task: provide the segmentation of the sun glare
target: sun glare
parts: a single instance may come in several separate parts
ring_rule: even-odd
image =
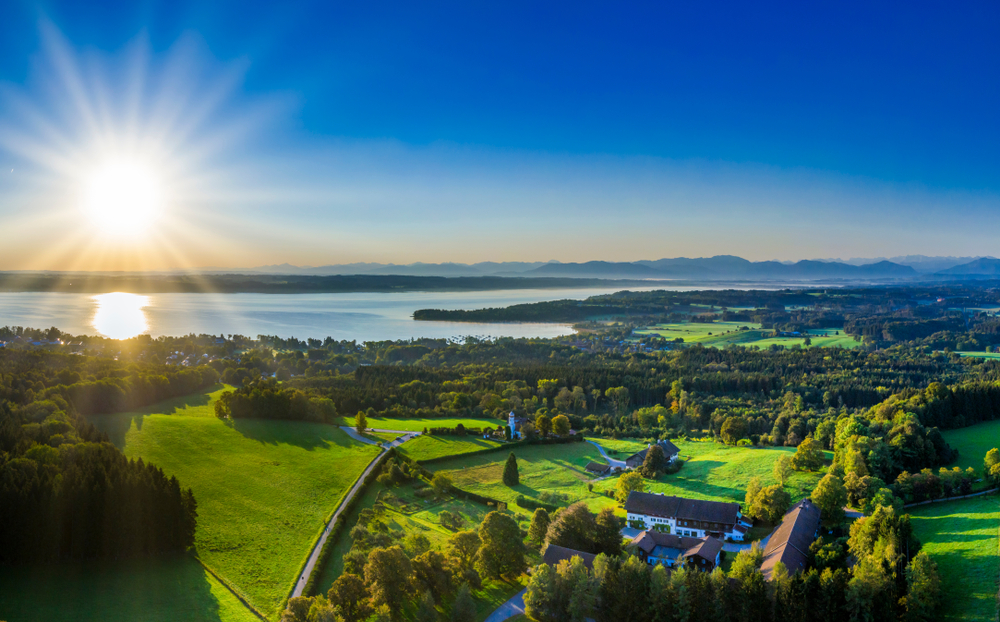
[[[148,306],[150,301],[148,296],[119,292],[114,292],[93,296],[96,308],[91,324],[100,334],[113,339],[129,339],[149,330],[149,326],[144,308]]]
[[[91,220],[102,232],[120,235],[141,233],[149,228],[159,215],[162,208],[163,198],[161,184],[149,166],[142,162],[118,159],[108,161],[97,168],[88,176],[84,193],[83,209]]]

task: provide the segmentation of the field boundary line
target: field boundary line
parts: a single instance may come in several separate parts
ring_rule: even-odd
[[[261,620],[265,622],[269,622],[268,618],[257,609],[254,605],[250,603],[247,597],[239,590],[209,566],[196,554],[192,557],[221,584],[229,591],[249,610]]]
[[[986,495],[998,492],[1000,488],[993,488],[988,490],[961,496],[944,497],[942,498],[922,501],[904,505],[903,507],[906,508],[916,507],[936,503],[941,503],[950,501],[967,499]]]

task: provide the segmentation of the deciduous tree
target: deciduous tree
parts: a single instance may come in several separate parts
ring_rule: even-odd
[[[365,581],[373,603],[377,607],[385,605],[394,613],[401,612],[411,590],[411,579],[412,573],[410,561],[399,546],[393,546],[388,548],[378,548],[371,551],[364,569]]]
[[[515,520],[509,516],[497,511],[488,513],[478,531],[482,543],[476,556],[476,569],[484,576],[495,579],[520,573],[525,567],[524,558],[525,548],[520,534],[520,530]]]
[[[810,436],[800,443],[792,460],[792,464],[796,470],[818,471],[822,467],[825,459],[822,444],[815,440]]]
[[[564,415],[558,415],[552,419],[552,428],[555,435],[560,436],[564,436],[570,434],[571,427],[569,419]]]
[[[844,517],[844,506],[847,502],[847,492],[840,478],[831,472],[821,479],[811,496],[811,500],[821,509],[823,520],[834,523],[842,522]]]
[[[548,511],[544,508],[538,508],[534,511],[528,533],[528,538],[536,547],[540,547],[544,543],[551,521]]]
[[[616,486],[616,500],[623,505],[632,491],[644,492],[646,485],[642,475],[637,471],[630,471],[621,475]]]

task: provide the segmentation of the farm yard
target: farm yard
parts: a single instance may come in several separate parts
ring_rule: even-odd
[[[1000,498],[996,494],[976,498],[929,504],[908,509],[915,534],[923,544],[923,548],[938,565],[942,594],[948,595],[942,600],[940,619],[954,621],[995,620],[997,605],[998,579],[1000,568]]]
[[[89,419],[129,456],[155,464],[194,490],[199,512],[195,551],[206,564],[241,591],[254,606],[270,618],[276,618],[310,546],[345,493],[376,454],[379,448],[352,440],[340,429],[332,425],[272,420],[248,420],[224,421],[214,415],[214,403],[226,388],[221,385],[206,393],[162,402],[137,412],[95,416]]]
[[[707,323],[690,322],[662,324],[635,330],[635,335],[655,335],[668,340],[683,339],[684,343],[699,344],[709,347],[724,347],[730,345],[756,346],[764,348],[776,345],[783,347],[833,347],[854,348],[860,343],[839,329],[814,329],[801,336],[773,336],[773,330],[761,328],[759,324],[744,322],[720,322]],[[804,346],[807,336],[811,341],[811,346]]]

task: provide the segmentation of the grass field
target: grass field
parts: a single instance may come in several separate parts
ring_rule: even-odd
[[[794,454],[795,448],[788,447],[759,449],[739,448],[709,441],[688,441],[674,440],[686,464],[675,474],[663,476],[657,481],[649,483],[649,491],[698,499],[744,502],[747,482],[754,477],[760,477],[763,485],[778,483],[772,473],[775,463],[780,456]],[[810,495],[823,474],[810,472],[794,472],[785,487],[795,501]],[[618,450],[617,458],[623,459],[628,455],[646,447],[644,442],[604,439],[593,439],[607,450]],[[831,452],[826,452],[828,460],[833,458]]]
[[[223,586],[208,573],[191,557],[180,556],[172,558],[122,562],[63,564],[28,569],[0,567],[0,618],[9,622],[24,622],[42,620],[53,622],[173,622],[180,620],[195,622],[254,622],[259,620]]]
[[[1000,359],[1000,353],[993,352],[989,353],[984,352],[964,351],[957,351],[956,353],[964,357],[980,358],[994,360]]]
[[[446,471],[459,488],[507,502],[510,510],[518,514],[521,520],[526,520],[534,511],[516,506],[517,495],[538,499],[545,493],[566,495],[567,499],[561,505],[583,500],[594,512],[615,502],[611,499],[600,492],[614,487],[615,477],[597,483],[593,492],[588,491],[586,483],[593,478],[583,468],[591,461],[604,462],[599,452],[591,443],[571,443],[562,445],[539,445],[516,447],[513,451],[517,459],[520,483],[513,487],[507,487],[501,481],[504,464],[507,458],[506,452],[497,452],[481,455],[461,456],[428,466],[434,471]]]
[[[676,323],[660,324],[643,329],[635,330],[636,335],[656,335],[670,340],[681,338],[686,343],[699,343],[705,346],[720,347],[731,345],[757,346],[764,348],[774,345],[789,347],[797,345],[804,347],[804,337],[770,337],[772,330],[761,330],[760,325],[746,322],[716,322],[712,323]],[[853,348],[860,344],[853,337],[845,334],[840,329],[815,329],[808,332],[813,347],[834,347]]]
[[[452,436],[440,436],[422,435],[403,444],[398,448],[401,452],[417,460],[425,460],[453,455],[459,455],[498,446],[498,442],[471,436],[458,437]]]
[[[557,504],[566,505],[576,501],[584,501],[594,511],[617,504],[604,493],[615,490],[617,476],[596,481],[592,492],[587,485],[593,478],[583,469],[589,461],[604,462],[597,449],[589,443],[561,445],[539,445],[515,448],[521,483],[514,487],[504,486],[500,480],[506,456],[504,452],[459,457],[430,465],[431,470],[448,472],[459,488],[505,501],[524,519],[533,511],[515,506],[518,495],[545,501],[542,495],[560,494],[564,496]],[[760,477],[764,485],[776,483],[771,470],[779,456],[794,453],[794,448],[749,449],[732,447],[711,442],[676,441],[686,462],[678,473],[662,476],[656,481],[647,481],[648,491],[699,499],[743,502],[747,483],[753,477]],[[794,501],[808,496],[820,479],[821,473],[795,472],[786,485]],[[619,452],[619,459],[645,446],[644,442],[597,439],[602,446]]]
[[[406,419],[368,418],[367,423],[368,428],[410,431],[421,431],[425,428],[440,427],[453,428],[460,423],[467,428],[481,428],[486,427],[495,428],[500,425],[506,425],[506,420],[479,418],[418,418]],[[355,420],[350,417],[341,417],[337,425],[355,426]]]
[[[978,472],[982,473],[985,454],[992,448],[1000,448],[1000,419],[958,429],[942,431],[943,436],[950,446],[959,450],[959,459],[950,466],[959,466],[963,469],[971,467]]]
[[[1000,562],[998,531],[1000,527],[1000,496],[990,495],[985,497],[931,504],[910,509],[912,525],[926,552],[936,561],[941,579],[942,603],[940,620],[995,620]]]
[[[163,402],[138,412],[90,417],[92,422],[107,433],[126,455],[153,463],[194,490],[199,514],[196,547],[198,555],[212,568],[242,591],[257,608],[274,619],[316,537],[343,495],[378,451],[376,447],[354,441],[336,426],[297,422],[260,420],[223,421],[214,416],[214,402],[224,389],[219,385],[211,392]]]

